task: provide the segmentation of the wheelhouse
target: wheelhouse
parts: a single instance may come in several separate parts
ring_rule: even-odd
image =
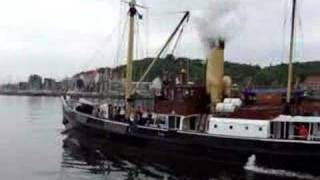
[[[300,140],[320,141],[320,117],[316,117],[294,116],[296,117],[288,116],[284,116],[282,115],[272,121],[271,126],[271,137],[275,139],[279,139]]]

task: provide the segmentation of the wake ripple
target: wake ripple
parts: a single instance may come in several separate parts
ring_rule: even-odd
[[[292,171],[279,169],[274,169],[270,168],[260,167],[256,165],[256,157],[257,156],[253,155],[249,157],[247,162],[245,166],[244,167],[245,170],[248,171],[259,174],[271,175],[276,176],[291,178],[295,178],[305,180],[319,180],[320,178],[319,176],[314,176],[310,174],[306,174]]]

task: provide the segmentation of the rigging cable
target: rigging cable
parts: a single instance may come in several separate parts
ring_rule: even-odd
[[[109,79],[114,79],[114,71],[117,71],[118,74],[116,75],[119,75],[120,70],[116,67],[120,64],[120,62],[123,57],[123,55],[121,55],[121,51],[124,47],[126,44],[124,40],[127,29],[129,19],[128,16],[125,16],[126,18],[125,22],[123,23],[121,16],[123,14],[127,14],[122,12],[126,12],[126,11],[122,5],[122,2],[120,2],[120,11],[119,18],[120,16],[119,22],[119,26],[120,28],[122,25],[123,29],[119,28],[118,35],[118,45],[114,61],[113,68],[111,69],[110,76],[111,78]],[[109,92],[112,88],[113,83],[114,84],[113,80],[111,80],[109,86]],[[121,91],[117,91],[119,96],[121,95]],[[122,31],[120,30],[122,29]]]
[[[113,35],[115,31],[113,30],[114,31],[110,34],[109,34],[103,38],[103,39],[100,43],[100,45],[99,45],[94,49],[92,54],[90,58],[83,63],[83,64],[78,66],[81,72],[82,71],[83,71],[89,67],[93,64],[95,64],[92,62],[98,59],[99,59],[98,56],[102,56],[103,58],[104,54],[104,51],[102,51],[101,47],[104,47],[107,43],[111,42],[112,37],[112,33]]]
[[[117,53],[115,58],[114,61],[114,67],[118,66],[120,62],[123,57],[122,55],[121,57],[121,50],[125,45],[126,44],[125,41],[124,41],[127,28],[128,22],[128,18],[126,18],[126,21],[124,25],[123,31],[120,35],[120,40],[118,45],[119,45],[117,49]]]
[[[140,41],[140,27],[139,20],[134,21],[136,22],[136,35],[135,44],[136,42],[135,51],[136,51],[135,56],[135,60],[139,60],[139,50],[141,49],[139,45],[141,44]],[[134,67],[133,70],[133,80],[136,74],[138,74],[140,73],[136,70],[138,69]],[[138,64],[134,63],[133,62],[133,66]]]
[[[122,6],[122,2],[120,0],[119,5],[119,12],[118,16],[119,18],[118,25],[117,44],[116,52],[113,62],[113,68],[117,63],[117,62],[119,59],[120,53],[119,55],[120,48],[122,45],[123,36],[124,30],[126,25],[125,25],[127,21],[127,20],[126,18],[125,24],[121,24],[123,23],[121,15],[122,15],[124,11],[125,13],[124,8],[124,6]],[[123,29],[120,27],[124,26]]]
[[[119,57],[119,49],[121,45],[121,36],[122,38],[121,34],[122,34],[120,26],[121,28],[122,24],[122,20],[121,22],[122,18],[121,17],[123,10],[122,2],[120,0],[119,5],[119,11],[118,18],[119,16],[118,25],[117,42],[115,54],[114,55],[113,64],[110,70],[109,75],[108,92],[112,91],[111,90],[112,83],[113,77],[113,73],[116,62]]]
[[[149,55],[149,47],[150,33],[149,24],[150,26],[149,22],[150,24],[149,19],[149,10],[147,7],[146,12],[146,18],[145,20],[146,24],[145,26],[146,30],[145,28],[146,34],[146,41],[145,39],[146,49],[145,47],[146,51],[145,54],[147,58]]]
[[[174,30],[171,34],[167,40],[165,44],[159,52],[158,54],[152,61],[143,75],[139,80],[137,85],[136,86],[133,90],[132,92],[134,93],[137,88],[138,87],[140,82],[144,81],[144,80],[149,72],[156,62],[160,57],[165,50],[167,49],[170,44],[181,27],[185,21],[185,20],[189,18],[190,14],[190,12],[188,11],[186,11],[183,17],[180,21],[176,28]]]
[[[136,47],[135,52],[136,50],[135,59],[138,60],[142,60],[142,59],[144,55],[143,49],[144,49],[142,37],[141,28],[141,23],[139,23],[143,21],[138,21],[141,19],[139,18],[135,21],[136,23],[136,38],[135,40],[136,44],[135,49]],[[133,74],[139,75],[141,73],[139,72],[134,72]],[[137,68],[133,68],[133,70],[137,71]]]
[[[298,9],[297,14],[298,18],[297,16],[298,22],[297,29],[297,33],[299,33],[298,36],[299,38],[297,40],[296,47],[297,45],[296,49],[300,50],[298,51],[300,52],[296,51],[296,55],[297,59],[303,60],[303,56],[304,52],[303,54],[304,46],[304,40],[303,42],[304,38],[303,27],[301,15],[302,1],[297,1],[301,3],[297,5]]]
[[[118,27],[123,27],[122,31],[121,33],[121,28],[119,28],[119,38],[116,56],[114,60],[114,66],[118,66],[120,61],[121,61],[122,57],[120,54],[121,54],[121,50],[123,47],[125,43],[124,44],[125,35],[127,30],[128,22],[128,18],[126,15],[126,19],[124,23],[125,24],[122,24],[123,20],[122,22],[120,18],[120,24],[119,22],[120,26]]]
[[[133,51],[135,52],[134,55],[132,65],[133,66],[132,71],[132,81],[131,83],[135,82],[134,81],[135,74],[137,73],[137,67],[136,69],[134,65],[136,64],[135,61],[136,60],[138,59],[139,42],[139,35],[140,37],[139,30],[139,23],[135,15],[134,19],[135,17],[135,30],[134,28],[135,33],[135,37],[134,42],[135,40],[135,45]],[[138,13],[139,15],[139,12]]]
[[[189,21],[189,17],[190,18],[189,16],[185,23],[181,28],[179,33],[173,46],[171,53],[172,55],[175,53],[175,49],[176,50],[178,45],[181,41],[184,30],[184,29],[186,25]]]

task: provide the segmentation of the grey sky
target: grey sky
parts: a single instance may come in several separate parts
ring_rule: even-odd
[[[118,0],[0,0],[0,82],[25,80],[29,74],[34,73],[60,79],[79,71],[102,66],[111,66],[115,64],[115,51],[119,28],[119,13],[125,14],[125,10]],[[235,26],[234,35],[227,45],[226,58],[231,61],[264,65],[285,62],[288,37],[283,37],[284,31],[283,24],[285,17],[290,15],[290,0],[241,0],[239,4],[239,14],[242,18],[239,26]],[[206,53],[199,39],[196,23],[197,18],[201,18],[212,6],[211,0],[140,0],[139,2],[150,7],[149,20],[149,55],[155,54],[182,16],[173,12],[181,10],[190,10],[194,16],[185,33],[182,42],[178,48],[177,55],[204,58]],[[299,14],[301,18],[301,25],[298,29],[297,58],[305,61],[318,60],[320,55],[320,18],[318,10],[320,6],[320,0],[299,0]],[[287,35],[289,29],[288,22],[284,28]],[[235,1],[233,0],[217,0],[222,2]]]

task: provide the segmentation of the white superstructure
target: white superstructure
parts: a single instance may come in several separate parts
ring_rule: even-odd
[[[239,119],[225,118],[211,117],[209,121],[209,126],[208,133],[211,134],[215,135],[236,136],[241,137],[260,138],[269,138],[270,136],[270,121],[260,120]]]

